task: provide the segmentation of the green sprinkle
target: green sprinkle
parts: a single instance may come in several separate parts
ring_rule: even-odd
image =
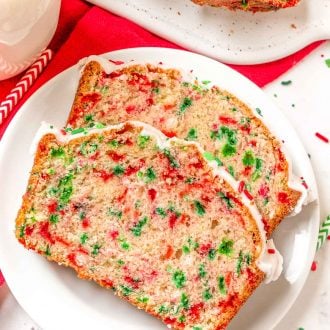
[[[256,108],[256,112],[262,117],[262,115],[263,117],[262,112],[260,108]]]
[[[52,224],[54,224],[58,223],[59,218],[58,214],[51,214],[49,220]]]
[[[156,94],[159,94],[160,90],[159,87],[155,87],[157,88],[153,88],[152,91],[153,92]]]
[[[115,148],[119,147],[120,143],[116,140],[109,140],[111,141],[107,142],[108,145]]]
[[[70,173],[66,175],[59,180],[58,189],[59,196],[60,206],[61,207],[65,206],[69,201],[71,196],[73,192],[73,185],[72,181],[73,179],[73,175],[74,174]]]
[[[228,168],[228,172],[229,172],[231,176],[235,178],[235,174],[234,169],[232,165],[229,165]]]
[[[105,85],[100,88],[100,92],[103,94],[106,94],[108,91],[109,90],[109,86],[107,85]]]
[[[143,135],[139,135],[137,141],[138,146],[143,149],[144,148],[145,148],[147,144],[150,140],[150,136]]]
[[[198,138],[197,134],[197,130],[195,128],[191,128],[188,132],[186,139],[187,140],[196,140]]]
[[[204,152],[203,155],[204,158],[209,161],[213,161],[215,158],[215,157],[212,153],[208,152]]]
[[[218,248],[218,252],[221,254],[228,256],[230,256],[231,255],[233,251],[233,247],[234,243],[233,241],[225,238],[225,240],[224,238]]]
[[[193,330],[203,330],[201,327],[195,326],[194,325]]]
[[[175,168],[179,168],[179,165],[172,154],[170,152],[168,149],[164,149],[163,151],[165,156],[167,157],[170,163],[171,167]]]
[[[111,208],[109,208],[107,212],[108,215],[117,217],[117,218],[121,219],[122,217],[122,211],[119,210],[115,210]]]
[[[259,171],[255,171],[252,175],[252,177],[251,177],[253,182],[254,182],[260,178],[261,178],[261,173]]]
[[[48,244],[45,251],[45,255],[47,256],[51,256],[51,252],[50,247]]]
[[[145,217],[137,223],[131,230],[135,237],[136,236],[138,237],[141,236],[141,234],[143,226],[145,226],[148,220],[148,219],[149,218]]]
[[[101,123],[96,123],[95,127],[98,129],[101,129],[105,127],[105,125]]]
[[[241,250],[239,253],[239,257],[237,261],[236,268],[236,273],[239,275],[237,276],[241,275],[242,266],[243,260],[243,254]]]
[[[220,291],[221,294],[226,295],[227,293],[225,281],[224,276],[219,276],[218,281],[218,287]]]
[[[281,85],[286,86],[293,84],[292,83],[292,81],[290,80],[286,80],[288,81],[283,81],[282,80]]]
[[[200,278],[204,278],[207,274],[206,269],[205,271],[205,266],[204,264],[200,264],[198,271],[199,271],[199,276]]]
[[[187,310],[189,307],[189,301],[188,296],[184,293],[181,294],[180,304],[183,308]]]
[[[269,198],[266,197],[263,202],[263,205],[266,206],[269,202]]]
[[[221,151],[223,156],[225,157],[229,157],[235,155],[236,153],[236,147],[231,145],[227,143],[227,144],[224,145]]]
[[[138,297],[137,300],[139,302],[145,304],[149,301],[149,298],[147,297]]]
[[[184,182],[188,184],[191,184],[195,182],[196,180],[196,178],[190,177],[191,178],[187,178]]]
[[[121,259],[120,258],[117,262],[118,264],[122,266],[123,265],[126,263]]]
[[[166,217],[167,213],[163,208],[157,207],[155,211],[156,213],[157,214],[161,216],[162,218]]]
[[[83,233],[80,237],[80,242],[81,244],[85,244],[88,239],[88,237],[87,233]]]
[[[121,285],[120,286],[121,291],[124,296],[129,296],[133,291],[133,289],[127,286]]]
[[[252,166],[254,165],[256,160],[255,159],[253,152],[250,150],[249,150],[245,152],[242,161],[245,166]]]
[[[81,133],[85,131],[85,128],[78,128],[71,131],[72,136],[73,135]]]
[[[195,200],[194,203],[195,210],[196,212],[199,216],[203,216],[205,213],[205,208],[199,201]]]
[[[69,187],[64,187],[59,197],[60,202],[62,207],[68,203],[73,192],[73,187],[71,186],[67,186]]]
[[[206,85],[211,83],[211,81],[209,80],[204,80],[202,81],[201,81],[203,85]]]
[[[207,289],[203,292],[203,299],[207,301],[208,300],[210,300],[213,296],[211,293],[209,288]]]
[[[183,100],[183,101],[180,106],[180,112],[178,113],[183,114],[186,110],[186,109],[192,105],[192,100],[190,98],[186,97]]]
[[[178,318],[178,322],[180,323],[184,323],[186,321],[186,317],[183,315],[182,315]]]
[[[164,305],[161,305],[158,310],[158,314],[159,312],[160,314],[168,312],[168,308]]]
[[[145,175],[147,184],[148,183],[156,179],[156,175],[152,167],[150,167],[146,170]]]
[[[248,252],[244,257],[244,259],[247,265],[250,265],[251,261],[251,259],[252,259],[250,254]]]
[[[86,114],[84,118],[85,122],[87,122],[93,121],[93,115],[89,114],[87,116]]]
[[[216,250],[214,249],[210,249],[208,253],[208,256],[209,260],[214,260],[216,255]]]
[[[61,147],[60,147],[56,149],[52,147],[50,153],[51,157],[56,158],[61,158],[65,156],[65,152],[63,148]]]
[[[79,219],[82,220],[86,217],[86,213],[84,212],[80,212],[79,215]]]
[[[93,246],[92,255],[96,256],[97,255],[99,254],[99,251],[101,247],[102,246],[98,244],[94,244]]]
[[[51,168],[48,170],[48,174],[53,175],[57,172],[52,168]]]
[[[124,169],[121,165],[116,165],[113,169],[113,174],[117,176],[119,176],[123,174],[124,174],[125,170]]]
[[[182,271],[178,270],[173,273],[172,280],[173,281],[176,288],[181,288],[185,285],[186,281],[186,277],[184,273]]]
[[[262,169],[263,161],[263,160],[259,158],[255,158],[256,170],[258,171]]]
[[[183,253],[187,254],[190,253],[190,248],[186,245],[185,244],[182,248]]]
[[[129,250],[130,249],[130,245],[126,240],[122,240],[121,243],[121,247],[125,250]]]
[[[26,225],[24,224],[20,226],[20,232],[19,237],[22,238],[25,236],[25,229]]]
[[[227,208],[230,209],[234,207],[234,205],[231,199],[226,195],[222,192],[219,192],[218,194],[222,200],[226,203]]]
[[[330,67],[330,58],[325,60],[325,63],[329,69]]]

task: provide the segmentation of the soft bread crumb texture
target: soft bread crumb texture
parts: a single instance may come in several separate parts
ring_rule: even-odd
[[[184,81],[179,71],[150,65],[134,65],[106,74],[97,61],[91,61],[85,66],[67,124],[71,127],[92,127],[97,121],[106,124],[115,124],[131,120],[137,120],[153,125],[169,137],[175,136],[186,140],[199,142],[208,153],[207,158],[216,160],[220,165],[224,165],[230,174],[240,183],[239,190],[252,199],[253,198],[263,218],[268,237],[282,220],[286,216],[293,210],[301,195],[299,191],[291,189],[288,184],[289,174],[287,161],[277,140],[247,106],[231,94],[214,86],[209,88],[212,82],[205,81],[192,83]]]
[[[195,3],[199,5],[207,5],[215,7],[224,7],[231,10],[242,10],[246,11],[259,12],[274,11],[283,8],[287,8],[296,6],[301,0],[191,0]]]
[[[154,137],[142,134],[141,128],[126,123],[122,128],[113,129],[76,138],[66,143],[59,142],[53,134],[47,134],[40,141],[27,189],[16,222],[16,237],[24,246],[37,252],[50,260],[75,269],[80,278],[92,280],[111,290],[117,295],[155,316],[174,329],[205,330],[224,329],[242,305],[263,279],[265,275],[255,265],[263,244],[254,219],[229,185],[214,174],[195,145],[173,140],[167,149],[160,149]]]

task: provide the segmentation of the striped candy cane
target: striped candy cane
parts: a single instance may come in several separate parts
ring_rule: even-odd
[[[319,250],[323,245],[327,239],[330,234],[330,215],[329,215],[324,222],[323,222],[319,231],[317,247],[317,250]]]
[[[22,98],[24,95],[33,84],[51,60],[53,56],[53,50],[47,49],[41,53],[41,54],[28,70],[27,70],[25,74],[16,85],[10,92],[6,97],[5,100],[0,103],[0,126],[14,108]]]

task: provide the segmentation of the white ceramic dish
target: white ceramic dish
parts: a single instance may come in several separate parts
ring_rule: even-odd
[[[78,70],[76,66],[63,72],[47,83],[25,103],[10,125],[3,138],[0,151],[0,266],[10,288],[20,304],[43,329],[95,329],[152,330],[165,328],[160,322],[113,296],[110,292],[99,287],[95,284],[77,280],[74,272],[51,263],[32,252],[26,251],[16,240],[13,232],[15,216],[21,202],[21,197],[25,190],[27,181],[33,158],[28,152],[31,141],[42,120],[61,126],[65,123],[73,99],[79,76]],[[315,250],[319,221],[319,208],[317,203],[312,203],[298,216],[285,220],[276,232],[275,241],[285,260],[285,272],[290,272],[295,265],[293,273],[288,274],[295,280],[290,285],[283,276],[276,283],[260,286],[231,324],[230,329],[240,329],[267,330],[273,328],[281,319],[292,305],[301,290],[306,279]],[[158,63],[160,60],[168,66],[180,68],[187,72],[193,69],[193,73],[202,80],[206,79],[230,91],[246,102],[253,108],[258,107],[262,110],[265,120],[285,143],[292,156],[295,173],[305,178],[311,188],[316,192],[314,176],[306,153],[295,132],[286,119],[258,87],[232,69],[206,57],[178,50],[154,48],[138,48],[117,51],[106,54],[110,59],[126,61],[133,59],[140,62]]]
[[[272,61],[291,54],[315,41],[330,38],[330,0],[302,0],[298,7],[266,13],[233,12],[223,9],[208,7],[201,7],[194,4],[189,0],[132,0],[128,1],[116,0],[87,0],[112,12],[129,19],[149,30],[188,49],[207,55],[226,63],[239,64],[254,64]]]

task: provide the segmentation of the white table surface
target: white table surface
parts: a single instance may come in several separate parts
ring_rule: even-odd
[[[325,59],[330,58],[330,41],[319,48],[280,78],[264,88],[265,92],[269,94],[288,117],[304,144],[307,151],[311,156],[311,160],[317,180],[320,195],[321,215],[323,220],[330,212],[330,145],[318,140],[314,133],[319,132],[330,138],[330,70],[325,63]],[[326,241],[325,246],[314,256],[318,266],[316,272],[311,272],[303,290],[294,305],[275,330],[297,330],[301,328],[307,330],[330,330],[330,241]],[[6,285],[0,287],[0,330],[39,330],[40,328],[21,308]],[[281,81],[292,80],[292,84],[288,86],[281,85]]]

